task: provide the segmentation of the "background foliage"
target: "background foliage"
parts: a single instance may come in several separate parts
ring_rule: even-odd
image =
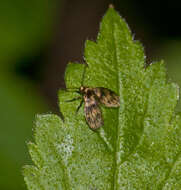
[[[51,21],[53,5],[50,3],[45,4],[42,0],[26,2],[21,0],[16,1],[1,1],[0,4],[0,50],[0,114],[1,122],[0,126],[1,130],[0,135],[0,189],[9,190],[15,190],[26,189],[23,181],[23,177],[21,173],[23,165],[25,161],[30,163],[25,142],[32,136],[32,126],[35,114],[39,112],[44,112],[48,110],[48,106],[45,104],[45,100],[36,89],[36,85],[27,77],[21,79],[21,75],[17,75],[23,70],[19,69],[19,65],[23,65],[23,68],[26,68],[30,62],[28,59],[35,56],[35,55],[44,45],[48,43],[48,37],[51,31],[52,19]]]

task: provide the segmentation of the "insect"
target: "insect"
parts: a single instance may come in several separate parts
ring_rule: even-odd
[[[120,105],[120,103],[119,96],[115,94],[116,93],[111,90],[103,87],[87,87],[82,85],[74,92],[76,92],[81,95],[71,100],[67,100],[66,102],[71,102],[76,100],[81,99],[80,105],[78,107],[76,111],[76,113],[78,112],[83,103],[84,103],[84,112],[86,121],[91,129],[94,130],[98,129],[99,128],[104,124],[102,116],[102,113],[100,108],[100,104],[104,105],[105,107],[114,108],[119,107]]]

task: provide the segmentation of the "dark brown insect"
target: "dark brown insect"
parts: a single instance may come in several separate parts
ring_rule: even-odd
[[[95,130],[99,128],[104,124],[102,116],[102,113],[99,105],[101,104],[105,106],[106,107],[119,107],[120,103],[119,96],[117,95],[112,91],[106,88],[102,87],[87,87],[83,85],[84,75],[85,77],[85,71],[88,66],[88,65],[85,64],[85,65],[82,77],[81,86],[80,88],[75,88],[78,90],[74,91],[82,95],[71,100],[65,101],[67,102],[71,102],[76,100],[81,99],[80,105],[78,107],[76,111],[76,113],[78,112],[83,103],[84,103],[84,108],[85,118],[89,126],[92,130]]]
[[[119,98],[114,92],[106,88],[100,87],[93,88],[89,87],[81,86],[78,91],[75,91],[81,95],[81,96],[68,101],[69,102],[74,101],[78,99],[82,99],[79,106],[78,107],[76,113],[79,110],[83,103],[84,101],[84,108],[85,118],[89,126],[92,130],[95,130],[99,128],[104,124],[100,107],[98,106],[101,104],[102,104],[106,107],[119,107],[120,103]]]

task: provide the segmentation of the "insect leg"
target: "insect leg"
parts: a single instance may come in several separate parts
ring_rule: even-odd
[[[84,100],[82,98],[82,101],[81,101],[79,106],[77,107],[76,114],[77,114],[79,110],[82,105]]]
[[[70,100],[66,100],[65,102],[71,102],[75,101],[79,99],[82,99],[81,95],[80,97],[77,97]]]

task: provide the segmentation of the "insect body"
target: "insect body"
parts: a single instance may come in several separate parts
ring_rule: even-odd
[[[101,104],[102,104],[106,107],[119,107],[120,103],[119,98],[114,92],[106,88],[100,87],[98,87],[94,88],[81,86],[78,91],[75,91],[81,95],[81,97],[74,98],[74,99],[69,101],[69,102],[72,101],[79,99],[83,99],[82,100],[78,108],[77,109],[77,113],[82,104],[84,101],[84,108],[85,118],[89,126],[92,130],[95,130],[102,126],[104,122],[103,121],[101,110],[99,106]]]
[[[112,107],[114,108],[119,107],[120,103],[119,96],[117,95],[112,91],[106,88],[102,87],[87,87],[83,85],[83,84],[86,68],[89,66],[85,64],[85,66],[83,72],[81,84],[81,87],[76,90],[75,92],[79,93],[81,96],[75,98],[71,100],[66,101],[69,102],[71,102],[76,100],[81,99],[80,105],[78,107],[76,112],[78,112],[78,111],[84,102],[84,108],[85,118],[89,126],[92,130],[95,130],[99,128],[104,124],[100,107],[99,105],[101,104],[105,106],[106,107]]]
[[[119,97],[112,91],[108,89],[102,87],[92,88],[84,87],[80,87],[80,92],[83,96],[84,103],[85,103],[84,107],[85,117],[87,122],[91,129],[95,130],[103,125],[103,120],[101,110],[99,106],[100,103],[106,106],[107,107],[118,107],[119,105]]]

